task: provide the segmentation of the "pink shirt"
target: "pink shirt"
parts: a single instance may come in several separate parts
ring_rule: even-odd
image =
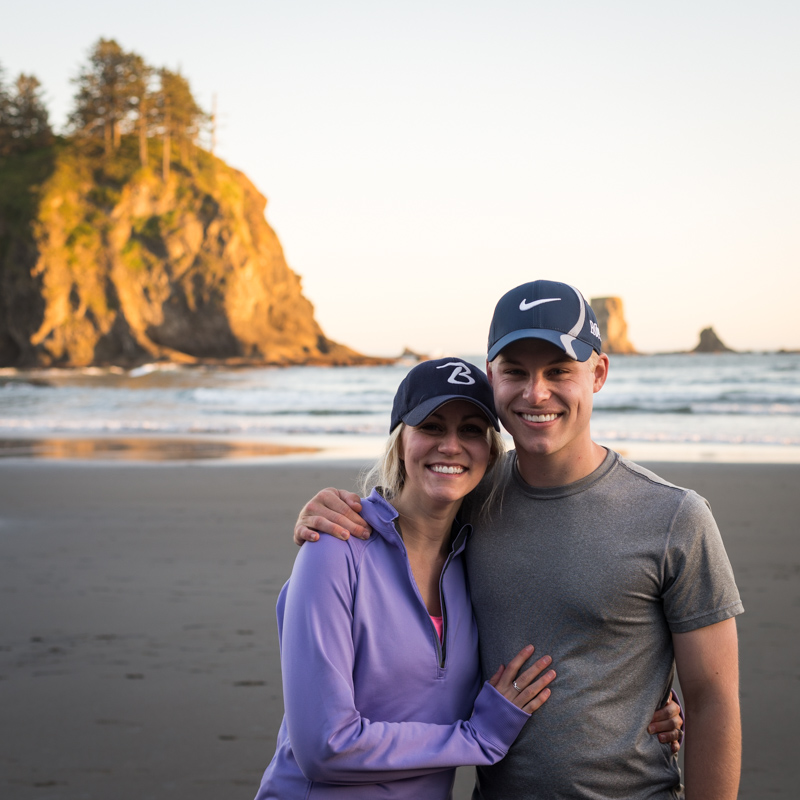
[[[430,615],[430,617],[435,627],[441,642],[443,635],[443,617]]]

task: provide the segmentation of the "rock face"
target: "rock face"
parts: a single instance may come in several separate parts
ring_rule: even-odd
[[[724,344],[715,332],[712,327],[708,327],[700,332],[699,342],[692,352],[699,353],[710,353],[735,352]]]
[[[247,363],[357,363],[371,360],[327,338],[315,320],[312,305],[302,294],[300,278],[288,268],[278,239],[264,217],[266,200],[245,176],[207,153],[198,150],[190,165],[175,167],[166,185],[155,171],[139,168],[132,141],[113,163],[82,152],[75,142],[65,142],[0,167],[0,254],[0,366],[41,366],[132,365],[152,361]]]
[[[618,297],[591,298],[590,304],[597,318],[601,334],[603,351],[609,354],[635,354],[637,351],[629,340],[627,334],[627,325],[624,316],[622,299]]]

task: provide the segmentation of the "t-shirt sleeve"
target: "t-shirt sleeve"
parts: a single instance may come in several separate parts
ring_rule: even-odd
[[[664,580],[662,598],[666,618],[672,633],[683,633],[711,625],[737,615],[744,611],[728,557],[720,533],[707,502],[693,491],[687,491],[672,521],[664,561]]]

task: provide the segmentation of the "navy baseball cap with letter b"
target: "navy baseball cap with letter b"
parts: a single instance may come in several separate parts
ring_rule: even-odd
[[[395,395],[391,414],[390,433],[402,422],[411,426],[418,426],[431,414],[444,404],[453,400],[469,401],[480,409],[494,428],[499,431],[500,427],[494,405],[492,389],[485,374],[478,368],[457,358],[441,358],[420,363],[411,370],[402,381]]]
[[[575,360],[583,362],[590,358],[592,351],[601,353],[601,337],[596,317],[589,304],[577,289],[565,283],[543,280],[537,280],[517,287],[506,293],[497,304],[491,323],[488,342],[488,360],[492,362],[502,349],[513,342],[525,339],[541,339],[554,344]]]

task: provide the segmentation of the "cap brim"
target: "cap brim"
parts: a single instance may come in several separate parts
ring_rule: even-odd
[[[417,426],[423,422],[426,418],[440,407],[448,402],[455,400],[462,400],[473,404],[480,408],[484,413],[488,420],[497,431],[501,430],[497,416],[485,405],[479,401],[464,395],[446,395],[431,398],[421,403],[406,415],[402,417],[402,421],[406,424],[412,426]]]
[[[487,358],[489,362],[493,361],[504,348],[514,342],[526,339],[535,339],[547,341],[557,347],[569,356],[580,362],[585,362],[590,358],[593,351],[592,346],[563,332],[553,330],[536,328],[538,329],[522,329],[514,331],[501,338],[490,348]],[[569,352],[564,341],[565,337],[575,354]]]

